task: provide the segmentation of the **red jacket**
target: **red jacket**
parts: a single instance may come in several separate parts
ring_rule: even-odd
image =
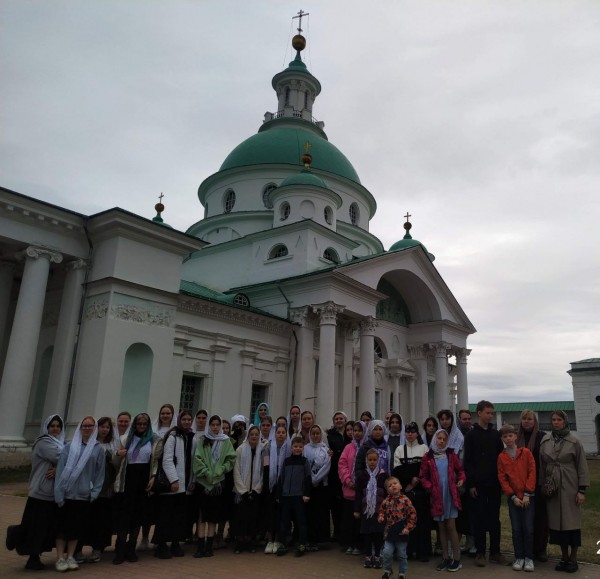
[[[536,468],[534,459],[532,453],[527,447],[517,448],[514,460],[505,449],[497,458],[498,478],[504,494],[510,497],[516,495],[519,499],[523,498],[525,493],[532,495],[535,493],[536,477]]]
[[[419,477],[421,485],[430,496],[431,516],[441,516],[444,511],[442,492],[434,456],[433,451],[429,450],[422,458]],[[448,477],[452,499],[455,506],[460,510],[462,509],[457,483],[462,480],[464,485],[466,478],[463,467],[458,457],[452,449],[447,449],[446,452],[448,459]]]

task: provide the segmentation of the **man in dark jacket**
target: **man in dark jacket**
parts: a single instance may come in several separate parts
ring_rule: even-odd
[[[475,546],[477,551],[476,556],[476,565],[482,567],[486,565],[486,531],[490,536],[490,550],[489,561],[505,566],[507,562],[500,551],[500,521],[499,516],[501,496],[501,490],[498,478],[497,465],[497,458],[504,448],[498,432],[493,426],[494,406],[490,401],[482,400],[476,406],[478,421],[466,435],[464,445],[464,466],[467,477],[467,486],[471,499],[471,506],[474,525]]]

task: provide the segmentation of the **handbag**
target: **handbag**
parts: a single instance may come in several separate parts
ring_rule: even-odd
[[[158,463],[157,470],[152,488],[153,493],[161,494],[170,493],[171,491],[171,483],[168,478],[164,470],[163,465],[163,456],[162,453]],[[174,454],[173,460],[175,465],[177,465],[177,458],[175,455],[177,439],[175,435],[174,448],[173,452]]]
[[[542,484],[542,492],[544,496],[548,498],[552,497],[558,493],[560,485],[556,476],[555,478],[555,469],[553,466],[552,469],[548,474],[548,470],[546,471],[546,475],[544,480]]]

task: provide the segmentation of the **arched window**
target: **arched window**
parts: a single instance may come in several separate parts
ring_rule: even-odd
[[[340,263],[340,260],[337,252],[332,248],[328,248],[324,251],[323,256],[323,258],[337,264]]]
[[[269,253],[269,255],[268,259],[274,259],[286,256],[288,255],[288,251],[287,247],[283,244],[278,244],[273,247]]]
[[[327,224],[331,225],[333,220],[333,211],[331,207],[327,205],[324,209],[324,218]]]
[[[282,221],[287,220],[290,214],[290,207],[289,203],[285,202],[281,204],[280,209],[280,218]]]
[[[383,352],[381,344],[378,340],[374,340],[374,352],[377,357],[377,358],[382,359],[383,357]]]
[[[289,106],[290,102],[290,89],[288,86],[285,90],[285,103],[284,101],[285,106]]]
[[[271,192],[277,188],[277,186],[273,183],[269,183],[264,187],[262,195],[262,200],[265,207],[269,209],[272,209],[273,205],[270,200],[269,197]]]
[[[235,192],[231,189],[225,192],[223,204],[224,204],[224,212],[227,213],[231,212],[235,204],[236,200],[236,196]]]
[[[137,409],[135,411],[146,409],[148,404],[153,365],[153,353],[150,347],[143,343],[135,343],[128,348],[125,355],[121,387],[121,392],[119,408]]]
[[[355,202],[350,205],[349,211],[349,215],[351,224],[356,225],[358,224],[360,215],[358,206]]]
[[[242,306],[249,307],[250,305],[250,301],[248,297],[244,294],[240,293],[234,297],[234,304]]]

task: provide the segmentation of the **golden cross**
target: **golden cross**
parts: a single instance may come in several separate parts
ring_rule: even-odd
[[[304,146],[305,153],[308,154],[310,153],[311,146],[312,146],[310,142],[307,141]]]

